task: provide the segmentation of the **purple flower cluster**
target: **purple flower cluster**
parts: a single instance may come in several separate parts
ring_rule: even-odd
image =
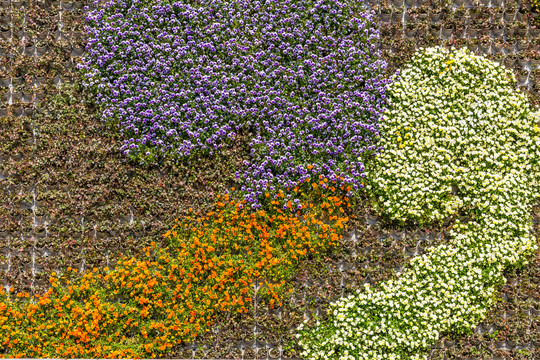
[[[386,67],[375,46],[379,35],[374,24],[374,14],[363,10],[359,0],[251,0],[167,1],[111,0],[88,14],[91,38],[87,46],[89,54],[81,68],[86,69],[87,85],[96,88],[98,102],[104,103],[103,120],[119,120],[125,139],[122,148],[125,154],[154,154],[158,150],[174,157],[188,156],[193,150],[215,150],[234,137],[241,127],[246,127],[253,133],[251,157],[244,171],[236,174],[245,184],[242,189],[248,201],[256,208],[258,199],[264,192],[287,188],[320,174],[330,179],[349,183],[355,191],[362,186],[364,171],[363,160],[376,151],[376,139],[379,135],[378,122],[384,109],[387,81],[382,74]]]

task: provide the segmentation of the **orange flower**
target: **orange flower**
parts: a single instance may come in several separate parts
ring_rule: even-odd
[[[247,312],[251,302],[252,280],[256,277],[275,279],[277,283],[260,290],[261,299],[269,302],[271,307],[282,304],[281,299],[288,286],[283,279],[291,276],[295,270],[296,262],[302,260],[308,253],[319,254],[337,245],[341,237],[338,232],[349,219],[342,214],[347,199],[331,195],[325,203],[323,194],[309,194],[316,199],[311,204],[301,203],[301,209],[310,204],[310,212],[304,215],[300,210],[282,212],[280,208],[283,204],[284,192],[279,192],[280,199],[271,201],[272,208],[253,212],[247,207],[240,209],[237,202],[217,202],[218,212],[182,220],[179,228],[187,230],[168,252],[155,247],[155,260],[121,257],[115,269],[110,271],[103,277],[95,270],[70,284],[67,289],[58,286],[39,297],[35,305],[25,304],[0,303],[0,312],[11,315],[4,323],[20,334],[18,342],[8,341],[14,355],[22,351],[25,357],[110,357],[139,358],[156,354],[162,355],[173,345],[166,341],[170,339],[190,341],[199,331],[205,331],[213,322],[217,310]],[[322,213],[327,218],[331,211],[335,214],[329,218],[332,224],[316,227],[323,222],[317,220]],[[129,301],[119,304],[111,303],[107,300],[119,296]],[[77,344],[62,346],[69,337],[77,339]],[[126,336],[118,337],[135,329],[135,334],[128,342]],[[303,183],[293,189],[304,195]],[[35,333],[45,333],[46,339],[36,339]],[[287,200],[286,205],[290,208],[296,205]],[[39,344],[29,343],[30,339],[38,340]],[[107,346],[101,346],[101,341],[107,341]],[[53,282],[62,283],[60,277]]]

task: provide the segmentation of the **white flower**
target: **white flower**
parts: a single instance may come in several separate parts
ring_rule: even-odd
[[[318,359],[327,359],[328,337],[339,336],[334,343],[347,344],[347,357],[333,349],[330,353],[341,358],[368,359],[402,359],[395,354],[400,350],[410,354],[410,359],[427,359],[425,352],[439,336],[450,328],[468,330],[485,317],[487,308],[495,303],[491,296],[503,279],[502,272],[506,266],[517,264],[538,249],[535,240],[529,235],[531,202],[540,195],[540,137],[540,112],[531,111],[524,93],[516,93],[506,77],[514,75],[504,68],[462,49],[452,53],[443,48],[437,47],[419,50],[401,74],[401,81],[392,83],[389,88],[388,109],[381,124],[383,152],[367,168],[370,181],[367,186],[383,213],[394,220],[410,220],[422,223],[441,222],[462,210],[474,209],[478,215],[468,223],[456,222],[448,245],[430,248],[426,255],[411,262],[410,267],[400,276],[381,284],[382,291],[373,291],[367,284],[354,295],[337,303],[335,319],[325,325],[324,331],[317,332],[319,328],[310,329],[302,345]],[[451,193],[457,185],[458,194]]]

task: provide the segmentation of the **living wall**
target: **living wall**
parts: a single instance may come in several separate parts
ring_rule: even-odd
[[[171,357],[221,358],[294,357],[302,353],[294,336],[297,326],[305,319],[324,318],[330,302],[353,294],[366,283],[374,285],[391,277],[413,258],[433,246],[451,243],[450,231],[456,226],[451,218],[436,226],[390,221],[372,216],[374,210],[362,190],[349,197],[347,231],[330,252],[322,252],[320,257],[299,254],[294,271],[281,274],[292,292],[284,292],[271,309],[271,297],[256,280],[241,299],[247,312],[230,307],[216,316],[206,331],[174,343],[160,340],[162,329],[148,328],[154,320],[165,324],[168,320],[142,317],[146,306],[129,297],[109,298],[89,271],[97,267],[104,280],[106,266],[117,277],[123,267],[153,266],[152,252],[144,252],[149,245],[164,249],[171,244],[162,235],[176,230],[174,219],[204,218],[215,209],[216,197],[243,185],[237,177],[258,159],[251,154],[257,123],[239,129],[237,136],[222,143],[220,148],[172,160],[158,152],[144,165],[118,150],[125,139],[120,122],[104,123],[94,98],[81,84],[85,79],[75,65],[80,62],[86,39],[85,12],[94,8],[94,3],[1,2],[0,16],[2,57],[0,90],[3,100],[0,138],[1,220],[0,246],[4,255],[0,269],[7,299],[21,301],[20,309],[25,309],[27,297],[17,297],[16,293],[44,294],[50,286],[49,275],[56,270],[58,293],[69,294],[66,277],[70,277],[71,285],[100,291],[104,302],[90,303],[81,315],[72,308],[84,307],[88,299],[80,298],[63,311],[65,318],[75,315],[84,326],[70,336],[75,342],[62,350],[92,356],[95,327],[85,328],[83,316],[107,314],[105,302],[120,310],[123,302],[132,311],[127,317],[137,321],[115,330],[105,317],[97,321],[101,353],[112,338],[119,341],[118,351],[134,351]],[[370,22],[380,31],[380,39],[373,39],[374,50],[383,50],[377,57],[387,62],[386,76],[410,60],[416,47],[437,45],[467,47],[514,70],[519,88],[529,91],[532,104],[537,104],[538,29],[534,25],[535,10],[526,2],[385,2],[371,1],[361,5],[376,11]],[[538,280],[539,258],[537,253],[524,268],[511,267],[503,272],[508,281],[501,289],[500,298],[471,335],[460,335],[451,332],[439,336],[440,341],[427,347],[433,358],[496,356],[519,359],[531,359],[538,353]],[[13,341],[0,349],[12,358],[14,346],[29,351],[18,340],[28,341],[27,326],[14,325]],[[341,185],[314,175],[304,185],[331,193]],[[297,195],[293,185],[284,195],[279,211],[290,211]],[[50,351],[54,347],[42,337],[30,346],[43,345],[42,351]],[[261,210],[280,200],[262,195]],[[284,125],[283,129],[297,142],[307,141]],[[69,266],[87,274],[83,280],[65,269]],[[291,139],[276,139],[277,149],[281,150]],[[179,291],[160,284],[164,296]],[[286,116],[290,110],[275,106],[276,114]],[[60,325],[50,319],[43,323],[57,330]],[[316,171],[313,161],[304,161],[306,169]],[[324,100],[336,102],[337,89]],[[63,330],[48,333],[55,342]],[[287,167],[275,167],[271,170],[283,174]],[[177,258],[166,251],[161,254],[173,261]],[[140,281],[137,273],[124,277]],[[170,319],[180,321],[183,315],[177,313]],[[119,260],[123,253],[128,255],[125,264]],[[49,299],[63,305],[62,297]],[[274,14],[280,20],[292,15]],[[186,251],[180,260],[195,254]],[[347,148],[339,156],[350,156]],[[288,174],[299,180],[302,174]],[[104,329],[120,331],[103,334]],[[311,203],[316,199],[297,199]]]

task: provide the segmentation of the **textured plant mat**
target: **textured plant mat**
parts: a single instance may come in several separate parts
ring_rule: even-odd
[[[84,54],[84,3],[34,1],[22,2],[0,2],[0,252],[7,259],[0,262],[0,285],[14,288],[16,292],[44,292],[48,287],[48,278],[52,271],[62,271],[69,266],[82,270],[113,266],[120,254],[135,255],[152,241],[161,242],[161,235],[171,228],[174,220],[187,214],[189,207],[201,213],[210,209],[216,195],[236,185],[234,175],[249,155],[247,144],[250,134],[243,134],[230,146],[213,156],[195,158],[178,165],[165,162],[158,166],[142,167],[127,161],[118,149],[122,140],[117,127],[103,124],[91,101],[80,85],[80,75],[74,67]],[[322,261],[307,260],[299,267],[293,291],[281,309],[270,310],[255,301],[249,314],[223,314],[210,331],[191,344],[179,344],[169,358],[207,358],[222,359],[299,357],[294,344],[294,330],[306,318],[325,314],[330,302],[353,292],[364,282],[376,283],[399,271],[405,261],[429,246],[444,243],[448,227],[428,229],[400,229],[382,223],[370,213],[369,205],[365,202],[355,210],[355,217],[340,249]],[[515,1],[408,1],[368,1],[367,6],[377,11],[382,36],[380,42],[382,57],[389,61],[389,75],[408,60],[416,48],[437,45],[460,47],[464,46],[514,69],[520,90],[527,91],[534,106],[539,103],[540,66],[540,44],[539,15],[530,12],[530,3]],[[525,269],[510,269],[497,306],[470,337],[445,336],[431,351],[432,358],[497,359],[533,359],[540,356],[540,253],[536,255]],[[536,229],[540,210],[535,208]]]

